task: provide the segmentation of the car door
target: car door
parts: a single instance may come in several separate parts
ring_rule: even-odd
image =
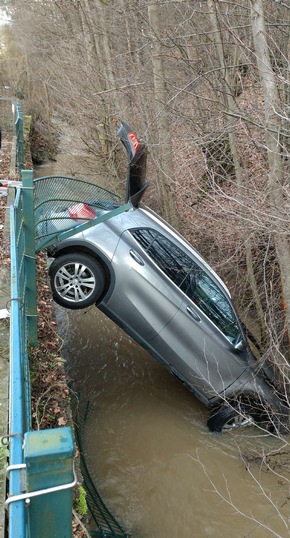
[[[240,326],[229,297],[221,288],[210,275],[194,263],[188,276],[187,289],[180,308],[170,322],[154,339],[152,343],[157,353],[163,356],[175,373],[188,383],[194,390],[209,399],[215,397],[233,383],[243,372],[247,366],[247,350],[239,350],[234,348],[242,337]]]
[[[105,305],[106,312],[121,326],[134,337],[150,342],[176,314],[182,303],[183,297],[181,290],[172,283],[172,279],[168,277],[169,272],[177,278],[182,278],[178,262],[171,242],[151,228],[137,228],[123,232],[113,256],[112,263],[115,274],[114,290]]]

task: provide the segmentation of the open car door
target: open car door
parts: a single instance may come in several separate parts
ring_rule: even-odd
[[[130,201],[134,207],[138,207],[143,195],[149,184],[145,182],[146,176],[147,148],[145,143],[139,139],[126,122],[121,122],[118,132],[119,137],[126,149],[128,156],[128,170],[127,174],[126,197],[125,202]]]

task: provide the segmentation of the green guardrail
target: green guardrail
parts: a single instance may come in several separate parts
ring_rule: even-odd
[[[8,430],[9,448],[9,462],[7,473],[9,493],[5,504],[7,511],[6,535],[10,538],[50,538],[60,535],[64,538],[72,538],[72,490],[76,483],[76,478],[73,467],[74,455],[74,441],[71,427],[39,431],[31,431],[31,405],[29,359],[29,346],[37,346],[36,272],[35,265],[35,242],[33,180],[33,171],[24,170],[23,120],[20,102],[14,99],[0,98],[0,126],[3,135],[12,135],[16,138],[17,168],[22,181],[17,188],[14,202],[10,209],[11,276],[10,325],[10,374],[9,397],[9,426]]]
[[[14,116],[14,120],[16,136],[17,160],[17,166],[19,173],[19,177],[24,167],[24,148],[23,125],[23,116],[20,102],[18,100],[12,105]]]
[[[23,116],[22,112],[21,103],[19,99],[13,98],[8,98],[0,97],[0,125],[1,135],[2,141],[6,135],[15,137],[15,144],[17,160],[16,165],[18,172],[18,176],[21,177],[21,172],[24,167],[24,148],[23,125]]]
[[[88,228],[110,219],[119,214],[129,210],[132,206],[131,202],[124,204],[119,204],[119,197],[110,191],[90,182],[78,178],[65,176],[45,176],[47,177],[38,178],[33,181],[34,189],[35,247],[37,251],[44,249]],[[106,211],[90,220],[86,219],[79,219],[75,222],[69,215],[67,209],[73,205],[83,204],[86,203],[97,209],[96,213],[101,213],[98,210]]]
[[[10,364],[9,431],[9,465],[7,469],[7,475],[9,479],[9,495],[6,501],[6,506],[8,513],[8,538],[49,538],[60,535],[64,538],[72,538],[72,489],[77,482],[73,468],[74,444],[72,431],[69,427],[40,431],[31,431],[31,405],[28,349],[30,345],[37,345],[36,314],[36,294],[33,202],[32,171],[22,171],[23,185],[17,188],[15,200],[10,210],[11,266]]]

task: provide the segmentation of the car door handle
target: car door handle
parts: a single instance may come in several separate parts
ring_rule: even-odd
[[[145,264],[143,260],[140,255],[133,250],[131,249],[129,252],[131,257],[140,265],[144,266]]]
[[[196,321],[200,322],[201,320],[201,319],[198,315],[198,314],[193,311],[188,305],[186,309],[186,310],[189,315]]]

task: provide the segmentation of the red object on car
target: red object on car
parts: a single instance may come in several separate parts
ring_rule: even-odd
[[[92,207],[87,204],[83,203],[79,203],[75,205],[68,208],[68,212],[71,218],[73,218],[75,221],[90,220],[94,219],[96,217],[96,213]]]

